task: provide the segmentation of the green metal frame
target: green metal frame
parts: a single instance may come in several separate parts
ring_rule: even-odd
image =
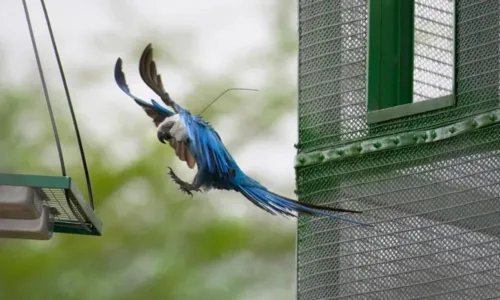
[[[494,111],[477,115],[447,126],[412,132],[404,132],[396,135],[386,136],[358,142],[354,142],[340,147],[324,150],[298,154],[296,157],[295,167],[302,167],[331,162],[366,154],[371,153],[381,152],[386,150],[402,148],[419,144],[431,143],[447,139],[472,132],[480,129],[500,123],[500,109]]]
[[[452,106],[455,104],[455,95],[448,95],[441,97],[427,100],[414,103],[404,104],[375,111],[373,112],[368,112],[367,117],[367,123],[371,124],[391,120],[391,119],[404,117],[425,112],[444,108]]]
[[[374,111],[412,102],[413,69],[414,13],[414,1],[386,0],[374,0],[369,2],[369,51],[368,74],[368,111]]]
[[[412,103],[413,97],[414,42],[414,9],[415,1],[411,0],[404,1],[396,0],[370,0],[369,5],[369,27],[367,85],[367,124],[381,122],[451,106],[455,105],[455,87],[456,69],[454,66],[452,94],[443,97]],[[456,7],[453,12],[453,23],[456,24]],[[454,40],[456,40],[456,25],[453,29]],[[456,45],[454,41],[453,57],[455,57]]]
[[[65,212],[60,216],[56,216],[54,226],[54,232],[100,236],[102,233],[102,223],[89,205],[84,199],[76,184],[72,181],[71,177],[65,176],[29,175],[19,174],[12,174],[0,173],[0,185],[20,186],[24,186],[36,188],[43,194],[45,199],[53,212],[54,210]]]

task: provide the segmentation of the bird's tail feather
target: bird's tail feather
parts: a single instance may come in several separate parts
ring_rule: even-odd
[[[321,215],[364,226],[373,226],[373,225],[349,218],[343,216],[343,215],[327,212],[325,211],[353,213],[361,213],[360,211],[348,210],[349,209],[334,208],[300,202],[295,200],[284,197],[269,191],[263,187],[257,186],[240,186],[237,190],[255,205],[264,210],[274,215],[278,214],[285,216],[295,216],[292,212],[299,212],[311,215]]]

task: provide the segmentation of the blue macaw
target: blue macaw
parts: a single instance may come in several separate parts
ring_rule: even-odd
[[[157,129],[157,138],[162,144],[168,141],[178,157],[187,163],[188,167],[193,169],[196,164],[198,170],[192,183],[185,182],[176,175],[171,168],[169,173],[174,182],[178,184],[181,190],[192,196],[192,191],[199,191],[201,187],[206,191],[212,188],[222,190],[231,190],[239,192],[258,207],[274,215],[289,217],[299,212],[311,215],[322,215],[361,225],[370,225],[360,221],[344,217],[343,215],[326,212],[324,210],[328,211],[348,213],[362,213],[358,211],[338,208],[333,208],[301,202],[281,196],[272,192],[255,180],[246,175],[239,167],[223,143],[217,132],[199,115],[194,115],[173,101],[165,90],[160,76],[157,72],[153,56],[152,44],[149,44],[144,50],[139,63],[139,70],[142,79],[161,99],[168,106],[172,107],[173,111],[166,108],[153,100],[149,103],[133,95],[128,88],[122,68],[122,61],[119,57],[115,66],[115,79],[120,89],[139,104],[152,119]]]

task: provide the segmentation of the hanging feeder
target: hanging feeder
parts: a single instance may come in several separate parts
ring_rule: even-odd
[[[0,173],[0,238],[13,238],[47,240],[52,237],[53,232],[100,236],[102,232],[102,224],[94,211],[94,207],[91,183],[81,139],[68,88],[45,4],[43,0],[41,2],[64,87],[82,159],[89,197],[89,201],[85,200],[72,178],[66,174],[66,170],[58,133],[44,76],[42,69],[26,0],[22,0],[30,35],[44,92],[61,165],[61,176],[43,175],[29,175]]]

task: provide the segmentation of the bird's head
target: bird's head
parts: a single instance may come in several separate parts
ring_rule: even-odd
[[[172,138],[171,133],[170,135],[169,131],[162,130],[162,128],[159,128],[157,131],[157,137],[160,142],[164,144],[165,144],[165,140],[168,140]]]
[[[175,132],[172,132],[174,126],[179,119],[179,116],[180,115],[176,114],[172,116],[165,118],[165,120],[158,125],[157,130],[157,135],[158,139],[160,142],[165,144],[165,140],[168,140],[173,138],[173,133],[175,136]]]

